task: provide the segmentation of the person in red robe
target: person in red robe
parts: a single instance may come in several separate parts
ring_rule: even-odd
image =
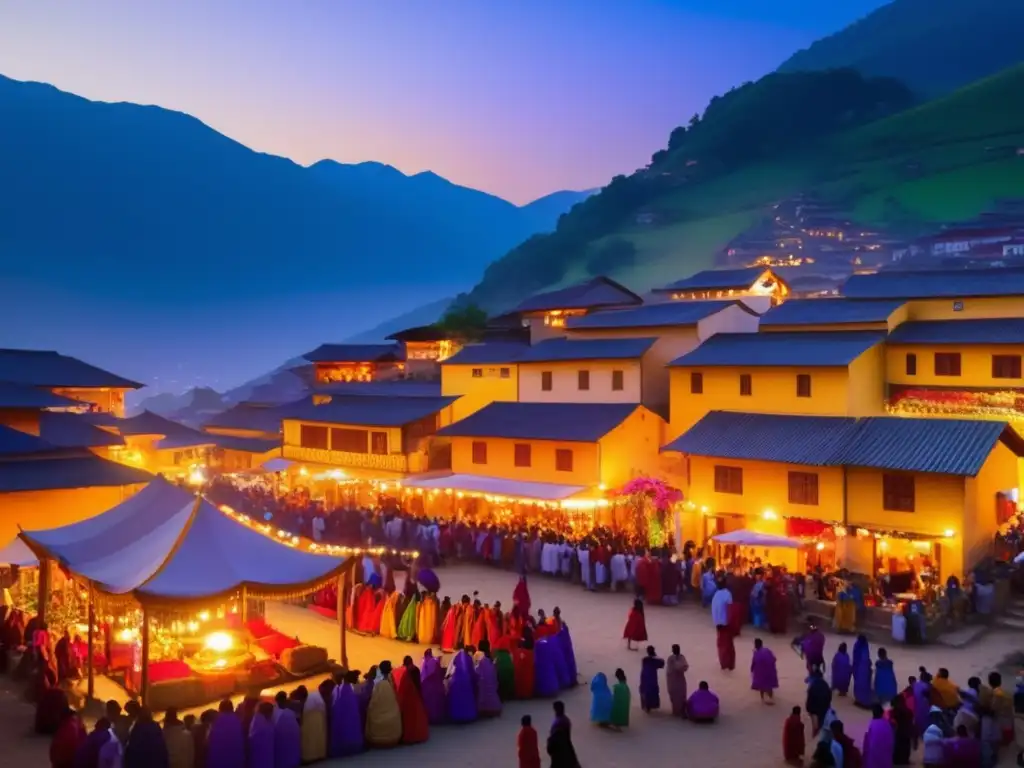
[[[485,615],[484,619],[486,628],[486,639],[493,644],[502,637],[503,633],[502,626],[503,622],[500,607],[500,602],[496,602],[494,607],[485,607]]]
[[[454,605],[448,610],[443,622],[440,645],[443,651],[450,652],[457,650],[461,645],[461,637],[462,615],[466,607],[462,602]]]
[[[398,684],[397,695],[402,724],[402,742],[406,744],[413,744],[425,742],[429,737],[429,721],[425,705],[422,696],[420,670],[414,665],[411,656],[405,656],[402,667],[404,671]]]
[[[70,707],[66,707],[61,714],[60,723],[50,746],[50,760],[52,768],[74,768],[76,755],[80,746],[87,740],[87,733],[78,715]]]
[[[736,653],[734,641],[734,635],[730,626],[726,625],[717,627],[717,632],[716,645],[721,668],[730,671],[735,670]]]
[[[532,634],[527,630],[526,635],[519,647],[515,648],[512,653],[514,672],[514,682],[515,698],[520,699],[529,699],[533,698],[535,672],[533,642]]]
[[[480,648],[480,643],[488,639],[487,630],[487,620],[490,609],[489,606],[482,606],[478,610],[471,629],[471,639],[469,644],[476,648]]]
[[[522,575],[519,579],[513,593],[513,605],[514,609],[518,609],[518,616],[523,617],[530,615],[531,601],[526,576]]]
[[[777,576],[773,576],[769,581],[766,602],[766,610],[769,628],[771,634],[786,634],[788,626],[788,621],[790,610],[790,604],[785,589],[785,582]]]
[[[519,768],[541,768],[541,761],[539,749],[539,743],[537,731],[532,726],[532,719],[530,715],[524,715],[521,719],[521,728],[517,736],[517,752]]]
[[[800,706],[794,706],[790,716],[785,720],[783,732],[783,748],[784,758],[787,764],[795,766],[804,766],[805,742],[805,728],[801,718],[801,710]]]
[[[623,633],[623,637],[627,642],[627,650],[639,650],[637,648],[632,647],[632,643],[641,643],[647,641],[648,638],[645,621],[643,600],[636,599],[628,615],[627,621]]]
[[[461,632],[461,637],[462,647],[473,645],[473,631],[482,605],[476,597],[479,593],[474,591],[474,600],[470,605],[469,598],[463,596],[463,602],[465,606],[463,617]]]

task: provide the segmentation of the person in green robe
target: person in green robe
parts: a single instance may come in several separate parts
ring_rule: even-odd
[[[506,649],[500,649],[494,652],[494,663],[496,668],[498,679],[499,695],[502,701],[509,701],[515,698],[514,671],[514,666],[512,657],[510,651]]]
[[[626,680],[626,675],[622,669],[617,669],[615,673],[616,683],[613,688],[612,695],[612,702],[611,725],[618,728],[628,728],[631,703],[631,692]]]
[[[402,613],[397,631],[397,635],[400,640],[411,642],[416,642],[417,632],[417,620],[420,597],[419,593],[415,591],[408,601]]]

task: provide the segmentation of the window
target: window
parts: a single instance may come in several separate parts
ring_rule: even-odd
[[[506,367],[502,367],[499,372],[500,378],[510,378],[510,368]]]
[[[788,476],[789,494],[789,502],[793,504],[814,505],[819,505],[819,496],[818,477],[817,473],[799,472],[789,472]]]
[[[325,426],[302,424],[300,427],[300,446],[306,448],[321,449],[326,450],[329,448],[328,441],[328,428]]]
[[[335,451],[341,451],[359,453],[367,453],[368,433],[364,430],[341,428],[331,428],[331,449]]]
[[[716,465],[714,468],[714,487],[716,492],[723,493],[742,495],[743,491],[743,475],[742,468],[727,466]]]
[[[551,371],[543,371],[541,374],[541,387],[542,391],[552,391],[553,387],[553,376]]]
[[[690,388],[691,394],[703,394],[703,377],[701,372],[691,372],[690,377]]]
[[[905,371],[907,376],[913,376],[917,374],[917,355],[914,353],[907,353],[905,357]]]
[[[612,370],[612,381],[611,385],[612,391],[624,391],[624,372],[621,370]]]
[[[741,374],[739,380],[740,396],[752,396],[752,376],[749,374]]]
[[[810,398],[812,390],[811,385],[811,374],[798,374],[796,378],[796,391],[797,397]]]
[[[1022,358],[1018,355],[992,355],[992,377],[1003,379],[1018,379],[1022,377]]]
[[[487,443],[484,441],[472,441],[472,464],[484,465],[487,464]]]
[[[590,389],[590,372],[587,370],[578,371],[578,389],[581,391],[586,391]]]
[[[915,512],[915,485],[913,475],[903,474],[884,474],[882,478],[883,490],[883,510],[890,511]]]
[[[935,353],[934,358],[934,374],[937,376],[961,376],[961,357],[960,353]]]
[[[514,445],[514,466],[519,467],[531,467],[532,463],[532,453],[530,444],[524,444],[518,443]]]
[[[569,472],[573,471],[573,451],[570,449],[556,449],[555,454],[556,471]]]
[[[483,378],[483,368],[473,368],[471,374],[473,378]]]
[[[388,454],[388,436],[387,432],[377,431],[370,432],[370,450],[371,454],[380,455],[384,455]]]

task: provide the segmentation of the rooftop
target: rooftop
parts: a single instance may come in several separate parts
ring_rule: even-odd
[[[1024,318],[1000,318],[996,319],[921,321],[903,323],[890,334],[887,340],[887,344],[1024,344]]]
[[[438,435],[457,437],[488,437],[576,442],[595,442],[616,428],[640,406],[636,404],[549,403],[514,402],[495,402],[459,421],[440,430]]]
[[[819,299],[791,299],[771,309],[761,316],[760,326],[817,325],[829,325],[875,323],[885,323],[894,312],[906,303],[900,300],[857,301],[839,298],[823,298]]]
[[[281,440],[229,435],[210,435],[210,442],[217,447],[230,450],[255,453],[265,453],[281,447]]]
[[[592,309],[603,307],[641,305],[643,299],[618,282],[603,276],[599,276],[578,284],[556,290],[536,294],[524,300],[512,311],[516,314],[557,310]]]
[[[215,415],[206,420],[202,425],[204,429],[212,427],[216,428],[246,430],[274,434],[279,434],[281,430],[281,423],[283,416],[295,403],[282,406],[270,406],[243,402],[235,405],[223,412]]]
[[[120,419],[114,424],[122,436],[159,435],[165,437],[176,435],[185,435],[197,432],[192,428],[148,410],[143,411],[131,417]]]
[[[566,327],[574,330],[648,328],[672,326],[693,326],[703,319],[734,305],[744,307],[740,302],[721,300],[674,302],[651,304],[631,309],[611,310],[592,313],[585,316],[567,318]]]
[[[529,347],[529,344],[513,342],[487,342],[483,343],[468,345],[451,357],[441,363],[443,365],[479,365],[515,363]]]
[[[12,349],[0,349],[0,381],[37,387],[60,388],[108,388],[139,389],[142,385],[69,356],[62,355],[55,351]]]
[[[393,381],[358,382],[337,382],[316,387],[313,394],[335,394],[349,396],[387,396],[410,397],[441,397],[441,385],[439,381],[395,380]]]
[[[962,298],[996,296],[1024,296],[1024,268],[983,268],[975,269],[903,271],[891,270],[868,274],[851,276],[842,287],[841,292],[846,297],[856,299],[895,299]]]
[[[9,456],[35,454],[53,452],[59,450],[58,447],[40,437],[0,424],[0,456]]]
[[[59,412],[42,412],[39,418],[40,436],[50,444],[63,448],[93,448],[117,446],[124,446],[123,437],[100,428],[94,424],[87,418],[80,414]]]
[[[727,366],[756,367],[845,367],[865,352],[885,339],[884,331],[779,331],[781,332],[716,334],[690,352],[671,362],[669,366],[704,367]]]
[[[667,285],[657,290],[664,291],[695,291],[718,290],[747,290],[762,276],[771,270],[763,265],[733,269],[715,269],[702,271],[690,276]]]
[[[518,363],[535,363],[569,361],[620,359],[639,359],[657,342],[657,338],[576,339],[561,337],[542,341],[528,348],[519,359]]]
[[[333,396],[330,402],[317,405],[311,402],[293,405],[287,409],[284,419],[310,422],[366,426],[402,426],[434,415],[453,403],[458,397],[417,397]]]
[[[81,406],[81,402],[55,394],[45,389],[29,385],[10,382],[0,381],[0,408],[11,409],[28,409],[33,410],[47,408],[63,408]]]
[[[119,486],[149,482],[153,476],[141,469],[106,460],[91,454],[64,458],[50,458],[44,457],[19,460],[0,461],[0,492],[11,492]]]
[[[375,363],[400,361],[404,359],[404,354],[400,346],[396,344],[323,344],[314,350],[303,355],[304,359],[314,363]]]

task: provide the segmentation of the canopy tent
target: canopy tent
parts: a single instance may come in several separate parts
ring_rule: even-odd
[[[770,548],[772,547],[796,549],[803,544],[798,540],[787,537],[756,532],[745,529],[741,529],[727,533],[714,535],[712,540],[720,544]]]
[[[269,472],[280,472],[288,469],[295,463],[291,460],[278,457],[274,457],[262,463],[262,468]]]
[[[586,487],[549,483],[513,480],[489,476],[468,474],[453,474],[445,476],[415,477],[409,478],[402,482],[404,486],[409,487],[438,490],[455,489],[472,493],[479,493],[506,497],[534,499],[548,501],[560,501],[585,491]]]
[[[72,574],[89,582],[97,591],[110,595],[131,595],[144,605],[160,602],[188,602],[224,597],[245,588],[250,597],[283,595],[314,588],[346,569],[346,558],[311,553],[290,546],[232,519],[207,500],[157,477],[136,495],[96,517],[52,530],[22,531],[21,538],[40,559],[51,558]]]
[[[2,548],[0,548],[0,567],[8,567],[12,566],[25,567],[34,567],[38,565],[38,560],[30,548],[19,538],[16,538]]]

